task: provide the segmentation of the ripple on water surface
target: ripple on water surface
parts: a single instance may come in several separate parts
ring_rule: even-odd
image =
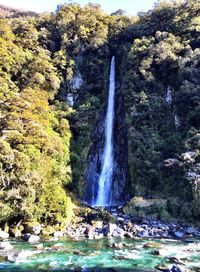
[[[36,244],[30,244],[18,241],[10,241],[14,248],[13,252],[6,253],[1,250],[0,271],[10,272],[25,271],[33,272],[46,271],[81,271],[85,272],[90,271],[122,271],[126,272],[131,271],[153,271],[160,265],[169,266],[179,261],[184,267],[193,268],[198,268],[200,264],[200,257],[199,253],[200,249],[200,240],[186,241],[164,240],[152,240],[116,239],[110,238],[112,239],[92,240],[88,240],[74,241],[65,239],[58,241],[42,241],[43,247],[36,250]],[[29,257],[20,258],[14,263],[6,261],[4,257],[7,254],[17,254],[22,251]]]

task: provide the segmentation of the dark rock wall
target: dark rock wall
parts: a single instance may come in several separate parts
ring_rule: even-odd
[[[99,117],[91,134],[91,144],[88,155],[88,165],[86,175],[86,182],[84,201],[91,205],[92,205],[97,196],[98,188],[98,184],[99,178],[101,171],[102,160],[101,160],[103,152],[104,144],[104,138],[105,118],[106,108],[104,105],[103,107],[99,114]]]
[[[127,130],[125,120],[124,104],[123,99],[123,95],[121,92],[120,86],[117,86],[116,90],[115,109],[114,132],[114,159],[115,157],[114,165],[113,180],[112,199],[112,203],[115,205],[123,204],[128,200],[129,196],[127,188],[128,183],[127,171],[128,161],[128,157],[127,134]]]

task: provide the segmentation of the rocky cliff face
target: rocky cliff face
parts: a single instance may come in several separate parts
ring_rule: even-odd
[[[87,162],[87,170],[85,180],[86,178],[85,185],[85,192],[84,201],[88,203],[88,204],[92,204],[96,198],[97,197],[98,183],[101,171],[101,166],[102,162],[101,160],[103,152],[104,142],[104,132],[105,124],[104,126],[106,108],[105,105],[101,111],[100,110],[99,117],[91,134],[91,143],[88,155]]]
[[[181,159],[184,152],[195,152],[199,150],[199,80],[198,76],[199,60],[198,16],[199,5],[195,0],[182,6],[178,4],[168,4],[159,6],[149,13],[139,18],[135,18],[135,22],[131,23],[123,30],[108,37],[107,44],[91,54],[88,49],[83,74],[85,82],[77,111],[80,117],[76,141],[76,134],[74,139],[76,155],[81,153],[80,158],[73,163],[74,186],[79,189],[79,196],[87,202],[91,204],[97,193],[98,180],[101,170],[101,160],[104,143],[104,125],[108,87],[109,59],[111,55],[110,48],[114,46],[117,63],[117,70],[116,107],[114,127],[115,166],[113,180],[113,204],[126,202],[129,196],[125,188],[130,192],[130,197],[139,196],[145,199],[166,199],[166,211],[175,218],[179,217],[183,219],[196,218],[199,210],[198,182],[199,176],[199,154],[193,161]],[[182,22],[178,18],[183,18],[187,12],[190,19]],[[165,20],[161,19],[165,13]],[[75,176],[78,168],[79,173]]]
[[[114,154],[115,162],[114,169],[112,197],[112,201],[114,205],[117,205],[126,203],[129,198],[128,187],[128,156],[127,133],[127,129],[125,121],[125,114],[123,97],[123,93],[121,91],[120,86],[121,85],[117,84],[116,93],[116,109],[115,113],[116,115],[114,123]]]
[[[199,148],[199,139],[196,134],[199,129],[197,122],[199,115],[196,110],[199,104],[198,88],[198,80],[196,76],[197,63],[199,63],[199,49],[192,49],[191,46],[185,46],[177,36],[171,33],[166,32],[162,33],[158,31],[154,35],[135,39],[130,48],[128,43],[124,51],[129,53],[120,55],[121,63],[121,86],[125,99],[125,108],[127,128],[128,149],[129,186],[132,196],[141,196],[147,199],[154,199],[162,198],[167,200],[167,207],[163,217],[164,220],[169,220],[168,213],[174,218],[190,219],[196,217],[195,212],[198,209],[199,197],[193,193],[199,191],[195,186],[199,171],[199,154],[191,160],[184,160],[184,153],[191,152],[196,153]],[[170,165],[165,163],[169,158],[176,162]],[[161,211],[157,216],[155,211],[152,211],[152,215],[160,217]],[[188,177],[188,169],[192,170],[193,181],[189,171]]]

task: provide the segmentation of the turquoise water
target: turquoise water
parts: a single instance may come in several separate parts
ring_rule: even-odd
[[[11,240],[10,242],[14,247],[13,252],[21,252],[19,251],[31,252],[33,255],[25,259],[20,260],[15,263],[11,263],[5,260],[0,260],[0,271],[35,271],[33,272],[42,271],[116,271],[147,271],[155,269],[157,265],[171,264],[167,257],[176,257],[180,259],[185,263],[184,267],[190,268],[193,271],[200,266],[200,240],[181,241],[169,240],[150,240],[120,239],[106,238],[99,240],[78,240],[80,241],[65,239],[54,241],[40,241],[43,245],[43,249],[37,251],[35,248],[37,244],[31,244],[24,242]],[[143,245],[154,242],[156,243],[155,247],[147,248]],[[153,251],[158,250],[158,246],[162,256],[156,256]],[[113,248],[114,243],[120,244],[120,249]],[[4,254],[1,250],[1,256]]]

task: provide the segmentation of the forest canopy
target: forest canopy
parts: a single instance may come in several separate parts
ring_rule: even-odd
[[[61,4],[55,13],[31,14],[20,14],[16,11],[0,19],[0,222],[16,222],[20,220],[29,221],[33,220],[52,225],[69,223],[73,215],[72,191],[79,198],[84,190],[84,177],[87,165],[87,157],[92,131],[102,106],[106,100],[109,63],[112,55],[115,54],[117,58],[120,89],[123,96],[127,124],[129,180],[131,196],[137,195],[149,198],[161,197],[173,202],[183,218],[198,218],[200,211],[200,83],[199,75],[200,55],[200,4],[198,0],[189,0],[185,1],[158,1],[153,10],[130,17],[120,11],[107,15],[98,4],[89,4],[83,7],[77,3]],[[180,163],[179,167],[166,170],[163,161],[169,158],[176,158]],[[191,161],[183,158],[182,153],[193,152],[194,156]],[[170,89],[173,101],[168,103],[165,99],[168,88]],[[71,96],[73,103],[68,102]]]

